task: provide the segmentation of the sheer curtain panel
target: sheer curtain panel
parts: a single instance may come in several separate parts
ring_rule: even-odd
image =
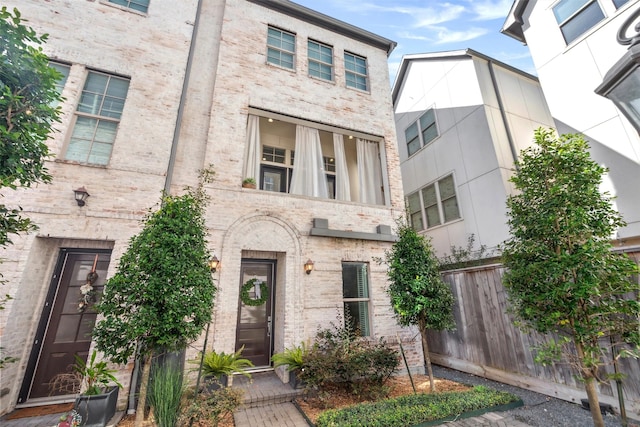
[[[351,201],[350,188],[350,183],[346,158],[344,146],[344,135],[333,133],[334,152],[336,171],[336,199],[338,200]]]
[[[290,191],[289,193],[324,198],[328,198],[327,180],[325,174],[319,132],[315,129],[300,125],[296,125],[295,156]]]
[[[248,117],[246,142],[245,149],[245,161],[243,169],[243,179],[248,178],[254,178],[256,181],[257,187],[260,188],[260,184],[259,180],[260,176],[260,161],[261,149],[260,136],[259,117],[254,115],[249,115]]]
[[[379,147],[379,143],[361,139],[357,138],[357,155],[360,195],[360,203],[383,205],[382,184],[382,178],[380,166]]]

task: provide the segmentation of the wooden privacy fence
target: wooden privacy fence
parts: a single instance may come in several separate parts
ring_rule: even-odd
[[[443,279],[450,285],[456,300],[454,311],[457,330],[452,332],[428,332],[430,352],[433,363],[535,391],[551,396],[579,403],[586,395],[583,385],[576,377],[576,373],[565,365],[545,367],[535,363],[533,347],[545,338],[535,333],[523,333],[513,323],[507,309],[507,296],[501,280],[504,269],[501,265],[490,265],[447,272],[443,273]],[[636,418],[640,417],[640,364],[637,360],[626,358],[619,365],[619,370],[628,376],[622,385],[628,417]],[[600,401],[619,409],[618,399],[615,383],[599,384]],[[635,259],[640,258],[640,253],[635,253]]]

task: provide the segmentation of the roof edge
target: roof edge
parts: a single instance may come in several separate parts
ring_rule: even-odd
[[[530,0],[515,0],[500,31],[500,32],[521,42],[526,45],[526,41],[522,27],[524,23],[523,20],[523,14]]]

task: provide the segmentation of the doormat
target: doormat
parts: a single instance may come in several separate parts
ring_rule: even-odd
[[[5,420],[10,420],[24,418],[41,416],[54,414],[67,412],[73,409],[74,403],[67,403],[65,404],[48,405],[17,409],[12,412],[6,416]]]

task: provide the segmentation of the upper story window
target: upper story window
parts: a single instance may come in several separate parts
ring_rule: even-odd
[[[344,57],[346,86],[366,91],[368,90],[368,79],[366,58],[353,54],[345,52]]]
[[[109,160],[129,87],[129,80],[100,72],[89,71],[76,112],[73,129],[64,158],[68,160],[101,165],[106,165]]]
[[[427,145],[439,135],[436,122],[435,112],[433,109],[429,109],[415,122],[410,125],[405,131],[405,138],[408,150],[408,155],[410,156],[422,148]]]
[[[295,62],[295,35],[291,33],[272,27],[268,27],[267,50],[267,62],[281,67],[293,70]]]
[[[309,75],[315,77],[326,80],[331,81],[333,80],[333,47],[311,40],[308,40],[308,59]]]
[[[413,228],[419,231],[424,229],[425,219],[426,221],[426,228],[430,228],[459,219],[461,218],[455,189],[455,183],[452,175],[449,175],[423,188],[419,191],[408,196],[409,212]]]
[[[369,305],[370,301],[368,279],[368,264],[360,262],[343,262],[342,267],[343,291],[343,299],[345,315],[345,326],[358,335],[363,336],[370,336],[371,334],[369,311]]]
[[[628,2],[630,0],[613,0],[614,5],[616,8],[617,9],[619,8]]]
[[[567,45],[583,34],[603,19],[605,18],[604,14],[597,0],[560,0],[553,8],[554,14]]]
[[[147,14],[150,0],[107,0],[111,3],[126,7],[127,8],[145,13]]]

